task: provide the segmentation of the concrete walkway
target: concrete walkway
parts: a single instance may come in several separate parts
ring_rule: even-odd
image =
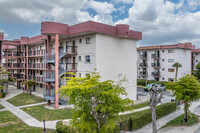
[[[12,92],[8,94],[5,98],[1,99],[0,104],[5,107],[5,108],[1,110],[7,110],[14,114],[16,116],[20,119],[25,123],[30,126],[34,127],[38,127],[43,128],[43,122],[41,122],[36,119],[19,108],[32,106],[39,105],[43,104],[45,103],[41,103],[26,105],[17,107],[13,105],[6,101],[7,100],[23,92],[19,90],[15,90],[14,93]],[[56,129],[56,122],[60,120],[55,120],[57,121],[46,121],[46,123],[45,124],[47,129]]]

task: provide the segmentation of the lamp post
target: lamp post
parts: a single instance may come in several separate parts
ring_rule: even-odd
[[[47,131],[45,127],[45,120],[43,120],[44,126],[43,132],[46,133]]]

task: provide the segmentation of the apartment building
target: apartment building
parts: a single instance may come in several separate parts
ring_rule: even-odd
[[[192,56],[191,54],[194,47],[191,43],[177,43],[179,44],[171,45],[163,45],[151,46],[141,47],[137,48],[138,54],[138,79],[143,79],[161,81],[173,81],[175,77],[175,68],[172,67],[173,64],[177,62],[181,64],[183,66],[182,67],[178,69],[178,73],[177,78],[179,78],[188,73],[191,73],[192,69]]]
[[[86,77],[89,71],[94,71],[95,67],[101,76],[101,80],[110,80],[119,81],[125,75],[129,82],[123,84],[127,91],[129,99],[135,100],[137,92],[136,86],[137,72],[137,54],[136,45],[137,41],[142,39],[142,33],[136,31],[130,30],[128,25],[121,25],[112,26],[90,21],[86,22],[71,26],[64,24],[52,22],[41,22],[41,35],[32,38],[22,37],[18,40],[9,41],[4,39],[2,42],[3,60],[3,66],[12,73],[12,76],[17,78],[17,87],[18,89],[22,87],[21,82],[30,79],[34,79],[38,85],[33,86],[33,90],[42,93],[44,92],[44,96],[50,97],[55,94],[55,108],[58,108],[58,104],[61,99],[59,99],[58,94],[54,92],[58,90],[60,85],[66,85],[66,79],[62,79],[63,74],[66,72],[75,72],[78,77]],[[67,77],[71,75],[63,75]]]
[[[196,65],[200,62],[200,49],[196,49],[192,50],[192,70],[197,70],[195,69]]]

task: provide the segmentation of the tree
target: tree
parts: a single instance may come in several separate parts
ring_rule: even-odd
[[[184,105],[184,122],[187,123],[188,121],[188,115],[189,107],[192,101],[198,100],[200,97],[200,85],[196,78],[192,75],[188,74],[186,75],[181,78],[175,83],[169,83],[167,86],[171,88],[172,88],[173,92],[174,90],[174,95],[176,95],[176,99],[180,101],[181,100],[183,101]]]
[[[30,96],[31,94],[31,89],[33,85],[36,85],[35,81],[32,79],[30,79],[30,80],[22,82],[22,85],[26,85],[24,84],[28,85],[28,89]]]
[[[200,81],[200,61],[195,67],[196,70],[193,70],[192,74]]]
[[[177,62],[173,64],[172,67],[175,67],[176,71],[175,72],[175,82],[177,80],[178,70],[178,69],[182,67],[183,66],[179,63]]]
[[[11,76],[8,76],[8,79],[3,79],[2,78],[1,83],[6,84],[5,87],[5,92],[7,95],[8,91],[8,86],[9,82],[15,82],[16,80],[16,78],[12,78]]]
[[[73,116],[71,122],[72,126],[79,130],[81,132],[90,132],[105,133],[111,131],[115,128],[115,121],[118,117],[118,113],[121,112],[125,111],[129,109],[132,109],[132,102],[130,99],[126,98],[123,99],[121,96],[125,95],[126,96],[127,94],[124,87],[121,87],[121,85],[122,81],[118,83],[113,82],[115,81],[109,80],[100,82],[100,76],[98,73],[94,72],[89,74],[92,76],[88,76],[85,78],[76,77],[72,77],[67,81],[67,85],[60,88],[61,95],[65,96],[69,98],[69,102],[70,104],[74,104],[74,111]]]
[[[151,95],[150,102],[149,106],[152,112],[152,123],[153,133],[157,133],[156,118],[156,106],[160,101],[162,97],[162,91],[163,90],[159,89],[155,84],[154,87],[149,91],[150,97]]]

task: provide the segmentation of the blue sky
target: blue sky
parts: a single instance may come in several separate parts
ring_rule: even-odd
[[[121,23],[130,25],[131,29],[143,32],[143,40],[139,42],[139,46],[152,45],[163,44],[161,45],[170,44],[174,44],[180,42],[191,42],[197,46],[195,47],[200,47],[200,0],[80,0],[43,0],[45,1],[37,0],[0,0],[0,31],[5,33],[5,39],[16,39],[21,37],[19,36],[25,36],[32,37],[40,34],[40,23],[43,21],[54,21],[64,23],[71,25],[83,22],[89,20],[100,22],[112,25],[115,25]]]

